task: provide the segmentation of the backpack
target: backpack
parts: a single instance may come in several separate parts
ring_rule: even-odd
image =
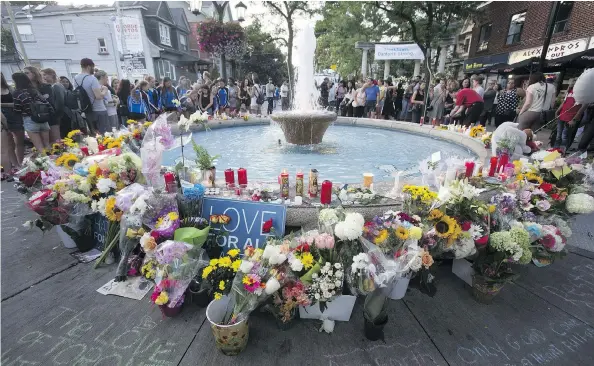
[[[43,123],[50,122],[53,114],[54,113],[54,109],[50,103],[40,95],[36,94],[36,95],[31,96],[31,101],[30,105],[31,113],[31,118],[34,122],[39,123]]]
[[[264,104],[265,98],[264,94],[263,94],[261,89],[256,88],[257,91],[258,89],[258,94],[256,99],[256,103],[259,105],[260,105]]]
[[[90,111],[92,106],[92,102],[89,96],[86,91],[83,87],[84,81],[86,77],[91,76],[86,74],[81,82],[81,85],[78,85],[75,89],[71,91],[67,91],[65,97],[65,105],[72,110],[78,110],[81,112],[85,112]]]

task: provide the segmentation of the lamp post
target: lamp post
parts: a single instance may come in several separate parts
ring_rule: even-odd
[[[224,17],[225,11],[230,1],[212,1],[217,16],[217,20],[222,23],[224,22]],[[245,20],[245,12],[247,8],[245,4],[240,1],[235,7],[237,14],[238,21],[241,22]],[[192,0],[190,4],[190,8],[191,12],[195,15],[201,14],[203,1],[196,0]],[[226,60],[225,54],[221,54],[220,58],[221,64],[221,77],[225,80],[227,79]]]

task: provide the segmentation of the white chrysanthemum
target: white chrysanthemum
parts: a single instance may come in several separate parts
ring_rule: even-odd
[[[335,209],[331,209],[327,208],[326,209],[322,209],[319,214],[319,221],[323,224],[328,225],[332,225],[336,224],[339,220]]]
[[[303,270],[303,263],[297,257],[290,262],[291,270],[295,272],[299,272]]]
[[[274,293],[279,290],[281,286],[279,282],[276,278],[272,277],[266,282],[266,285],[265,290],[266,294],[270,295]]]
[[[579,193],[575,194],[571,194],[567,196],[566,203],[566,207],[569,213],[582,214],[589,214],[594,212],[594,197],[591,196],[585,193]]]
[[[98,180],[97,185],[97,189],[98,189],[100,193],[107,193],[112,189],[116,189],[116,183],[110,179],[108,178],[102,178]]]
[[[93,212],[98,212],[104,214],[105,212],[106,200],[107,202],[106,198],[102,198],[97,201],[93,201],[91,204],[91,208]]]
[[[86,203],[90,201],[90,199],[88,196],[71,191],[66,191],[62,196],[62,197],[66,203]]]
[[[133,215],[138,215],[143,216],[147,208],[147,205],[145,199],[145,195],[138,197],[130,208],[130,213],[135,214]]]
[[[250,261],[246,260],[242,260],[239,269],[242,273],[246,274],[250,273],[251,270],[254,264]]]
[[[454,249],[455,259],[459,259],[468,257],[476,253],[476,249],[473,238],[462,238],[456,242],[453,249]]]

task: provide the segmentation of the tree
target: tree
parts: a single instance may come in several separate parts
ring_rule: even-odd
[[[293,98],[294,76],[292,58],[295,30],[295,16],[302,14],[311,14],[315,12],[307,1],[266,1],[264,3],[272,15],[279,16],[282,18],[285,24],[285,29],[281,29],[278,37],[271,39],[273,41],[277,40],[283,43],[287,48],[288,75],[291,93],[290,98]]]
[[[261,81],[264,82],[263,77],[272,78],[275,84],[279,84],[288,79],[288,75],[285,56],[279,48],[270,40],[273,38],[262,30],[262,25],[257,18],[251,25],[245,28],[245,32],[247,37],[247,52],[238,61],[238,66],[243,74],[254,73],[260,76]]]
[[[333,64],[337,64],[337,71],[344,77],[352,73],[356,74],[361,71],[361,54],[354,49],[356,41],[373,42],[380,42],[383,34],[390,26],[385,23],[385,16],[377,11],[373,3],[363,2],[325,2],[320,12],[324,18],[317,22],[315,28],[317,38],[316,61],[319,67],[327,69]]]

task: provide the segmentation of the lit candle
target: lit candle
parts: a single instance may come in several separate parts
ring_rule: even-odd
[[[289,198],[289,174],[286,169],[284,169],[280,176],[280,180],[281,196],[284,200]]]
[[[330,204],[331,200],[332,190],[332,182],[328,180],[324,180],[322,184],[320,194],[320,200],[321,204]]]
[[[499,171],[501,167],[505,167],[506,165],[509,161],[509,155],[505,153],[503,155],[502,153],[498,163],[497,170]]]
[[[237,173],[238,177],[238,184],[241,185],[246,185],[248,184],[247,175],[247,170],[243,168],[239,168]]]
[[[99,144],[98,147],[99,152],[101,152],[105,150],[105,146],[103,144]]]
[[[465,162],[466,171],[465,174],[466,178],[468,178],[472,177],[474,171],[475,163],[472,161],[469,161]]]
[[[231,185],[235,183],[234,176],[234,170],[230,168],[228,169],[226,169],[224,173],[225,177],[225,181],[227,185]]]
[[[165,185],[166,191],[169,193],[175,193],[177,189],[177,186],[174,174],[171,172],[166,172],[164,175]]]
[[[498,158],[495,156],[490,158],[490,166],[488,175],[489,177],[493,177],[495,173],[496,167],[497,169]]]

